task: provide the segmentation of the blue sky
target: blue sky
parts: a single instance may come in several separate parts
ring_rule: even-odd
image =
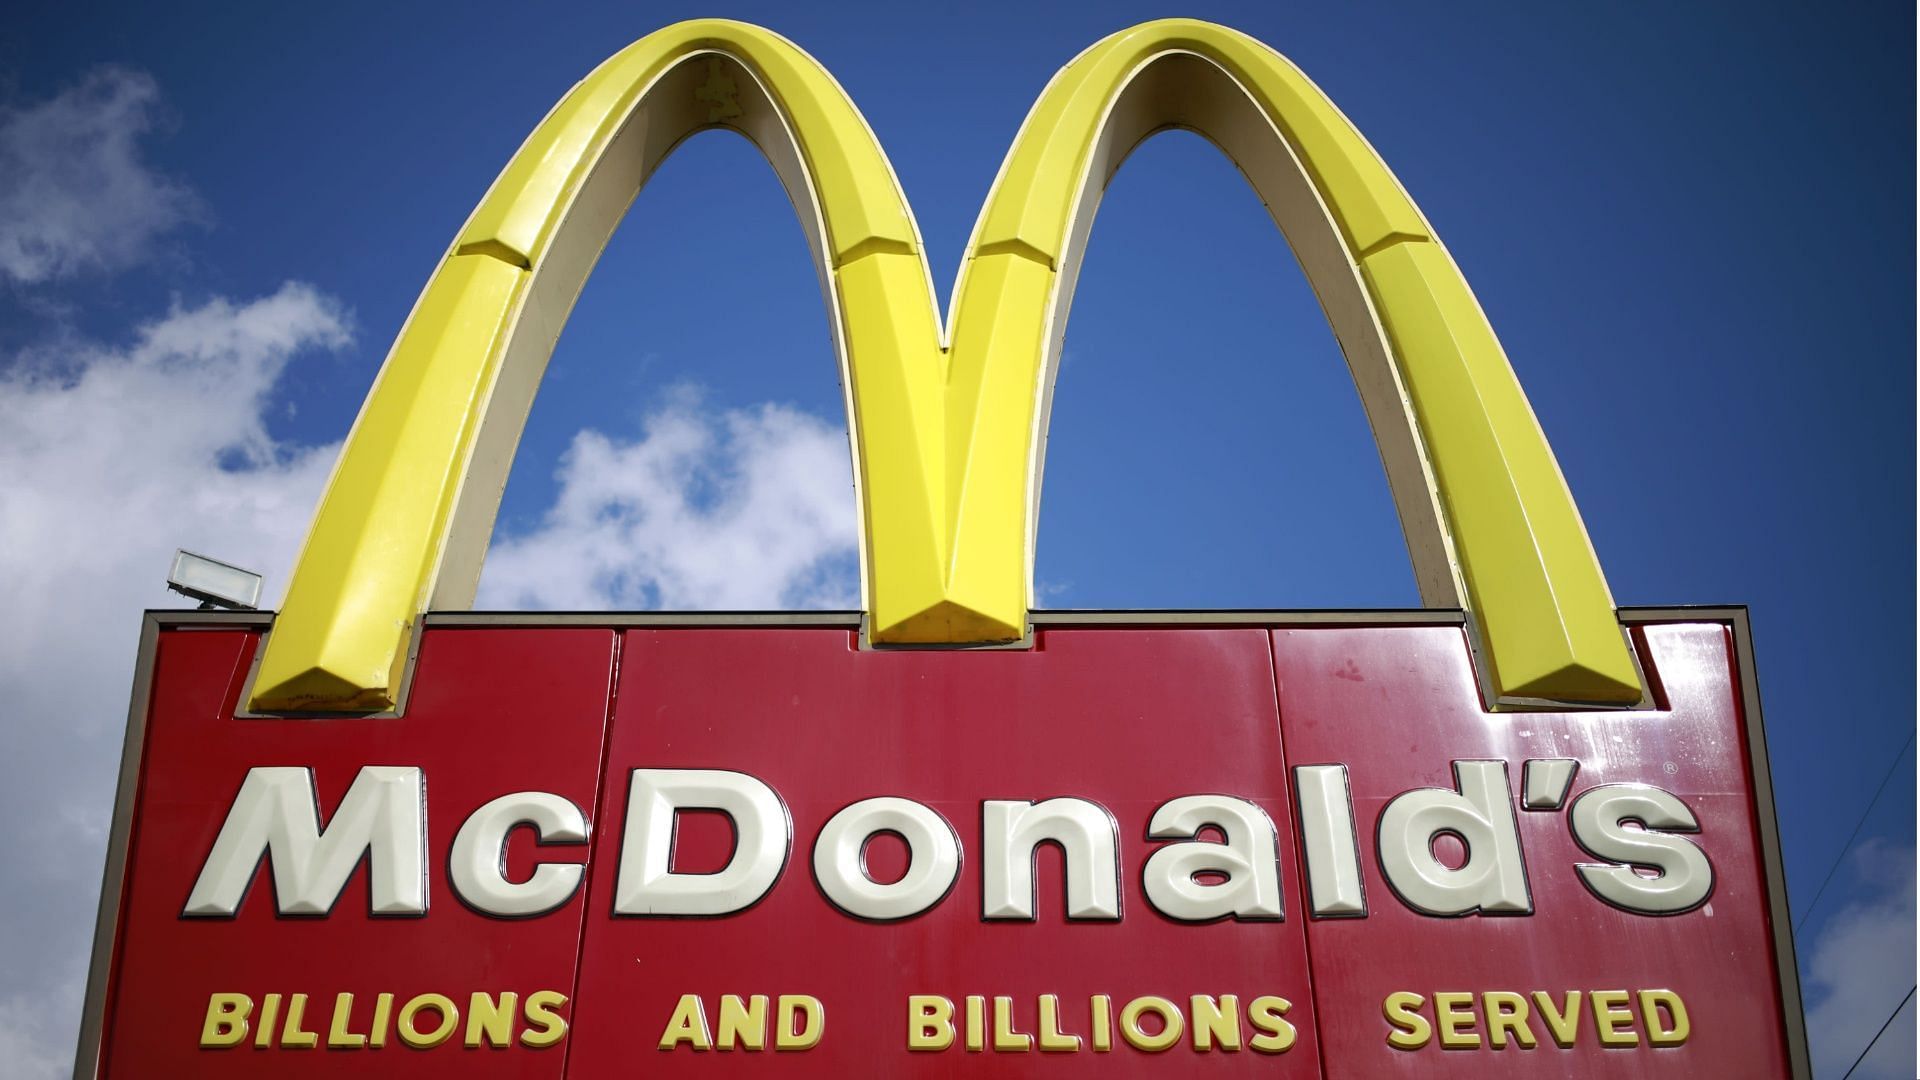
[[[719,14],[768,24],[823,60],[867,114],[913,202],[943,301],[974,216],[1024,112],[1053,70],[1103,34],[1169,9],[1122,4],[961,6],[930,13],[861,5],[467,5],[31,6],[0,27],[0,522],[0,599],[49,625],[33,642],[0,643],[0,678],[23,749],[3,767],[10,814],[45,796],[28,775],[75,776],[64,812],[84,842],[12,847],[6,862],[42,860],[48,921],[4,930],[0,1046],[58,1070],[90,913],[137,611],[163,605],[164,552],[194,542],[281,574],[333,452],[436,257],[522,138],[574,81],[623,44],[678,18]],[[1273,44],[1317,80],[1383,154],[1456,256],[1502,339],[1575,493],[1620,604],[1750,604],[1810,1007],[1869,1019],[1815,1036],[1823,1061],[1849,1061],[1913,976],[1914,769],[1910,749],[1817,908],[1807,908],[1914,723],[1914,31],[1912,6],[1470,6],[1196,5],[1172,12],[1225,22]],[[1047,606],[1411,607],[1419,603],[1380,465],[1336,345],[1285,243],[1229,163],[1196,137],[1156,138],[1121,171],[1102,206],[1068,330],[1043,498],[1037,580]],[[801,232],[772,173],[744,140],[712,133],[692,140],[660,171],[612,241],[559,346],[509,483],[485,596],[577,606],[845,603],[853,588],[842,408],[823,308]],[[1910,1009],[1870,1064],[1901,1075],[1915,1043]],[[100,686],[80,705],[47,689],[49,668]],[[602,509],[643,507],[646,523],[593,532]],[[78,595],[43,583],[49,562],[89,580]],[[596,573],[554,578],[556,552]],[[765,521],[786,522],[790,542],[767,548]]]

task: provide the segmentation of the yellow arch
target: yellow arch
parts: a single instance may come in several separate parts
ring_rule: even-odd
[[[318,509],[256,677],[254,709],[385,709],[394,703],[412,627],[423,610],[470,605],[504,479],[547,359],[586,276],[632,197],[667,154],[693,132],[722,126],[743,133],[765,152],[799,211],[825,290],[845,387],[857,386],[882,440],[894,450],[924,446],[927,452],[869,454],[862,445],[855,407],[857,478],[899,504],[901,512],[864,523],[865,580],[876,576],[872,552],[894,559],[888,581],[934,577],[945,543],[933,526],[930,485],[917,471],[939,435],[938,344],[930,283],[923,272],[887,275],[884,295],[871,296],[870,270],[855,275],[865,318],[850,318],[839,280],[849,265],[924,266],[917,230],[884,155],[844,92],[812,58],[771,32],[740,23],[700,20],[664,28],[611,57],[572,90],[535,129],[463,227],[415,306],[362,409]],[[888,347],[902,318],[923,332],[910,349]],[[886,369],[910,360],[928,371]]]
[[[1030,572],[1048,402],[1080,257],[1102,190],[1130,151],[1153,132],[1179,126],[1207,136],[1236,161],[1287,235],[1337,333],[1376,434],[1426,603],[1466,608],[1490,696],[1501,702],[1632,703],[1642,692],[1605,581],[1570,493],[1498,340],[1458,268],[1392,173],[1338,108],[1291,63],[1255,39],[1221,26],[1190,20],[1160,20],[1115,33],[1076,58],[1049,83],[1017,137],[976,227],[956,301],[950,389],[994,377],[990,407],[1030,415],[1032,436],[1021,475],[979,447],[948,470],[967,469],[968,484],[956,488],[954,566],[998,573],[999,563],[981,548],[1007,549],[1005,509],[1025,489],[1024,554]],[[1026,379],[1038,380],[1039,394],[1014,391]],[[982,468],[1010,473],[982,483]]]
[[[1428,602],[1466,607],[1496,700],[1635,701],[1640,688],[1580,520],[1504,356],[1460,275],[1390,173],[1325,97],[1283,59],[1242,34],[1204,23],[1170,19],[1115,34],[1080,56],[1050,83],[1015,143],[979,222],[943,334],[918,233],[890,167],[856,109],[824,69],[785,39],[746,24],[709,20],[669,26],[615,55],[579,84],[536,129],[468,221],[415,307],[363,409],[315,518],[255,682],[254,709],[378,709],[392,706],[413,625],[422,611],[470,604],[504,478],[546,360],[585,277],[634,192],[677,142],[705,127],[731,127],[765,152],[798,208],[821,276],[846,389],[861,516],[863,581],[870,638],[879,644],[1016,640],[1024,633],[1047,402],[1081,248],[1105,181],[1139,139],[1168,125],[1204,131],[1240,162],[1295,245],[1343,344],[1372,417]]]

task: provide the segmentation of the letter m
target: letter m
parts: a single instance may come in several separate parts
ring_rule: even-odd
[[[257,767],[249,770],[188,899],[183,915],[194,917],[234,917],[256,875],[263,855],[271,862],[278,912],[283,915],[328,915],[364,855],[369,863],[371,912],[378,915],[422,915],[426,909],[424,780],[418,767],[363,766],[323,831],[319,821],[318,797],[311,768]]]

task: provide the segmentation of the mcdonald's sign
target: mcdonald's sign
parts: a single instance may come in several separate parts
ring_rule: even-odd
[[[1014,140],[976,227],[944,322],[907,201],[870,130],[836,81],[802,50],[763,28],[712,20],[668,26],[616,54],[567,93],[508,164],[440,261],[371,390],[317,513],[279,613],[149,613],[130,720],[76,1075],[123,1077],[794,1075],[1807,1076],[1808,1066],[1750,641],[1743,609],[1616,609],[1566,485],[1486,317],[1433,229],[1363,137],[1303,74],[1260,42],[1213,24],[1169,19],[1099,41],[1051,79]],[[546,359],[600,248],[646,177],[686,136],[709,127],[741,132],[768,157],[799,211],[825,291],[846,394],[861,523],[861,613],[468,614],[505,475]],[[1053,376],[1088,229],[1104,186],[1137,143],[1169,126],[1202,132],[1237,162],[1299,254],[1344,350],[1382,452],[1427,610],[1035,613],[1030,570]]]

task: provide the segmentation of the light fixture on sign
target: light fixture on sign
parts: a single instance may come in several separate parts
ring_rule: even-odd
[[[203,609],[218,607],[239,610],[256,610],[263,581],[262,575],[204,556],[181,549],[176,551],[167,584],[169,589],[200,601]]]

